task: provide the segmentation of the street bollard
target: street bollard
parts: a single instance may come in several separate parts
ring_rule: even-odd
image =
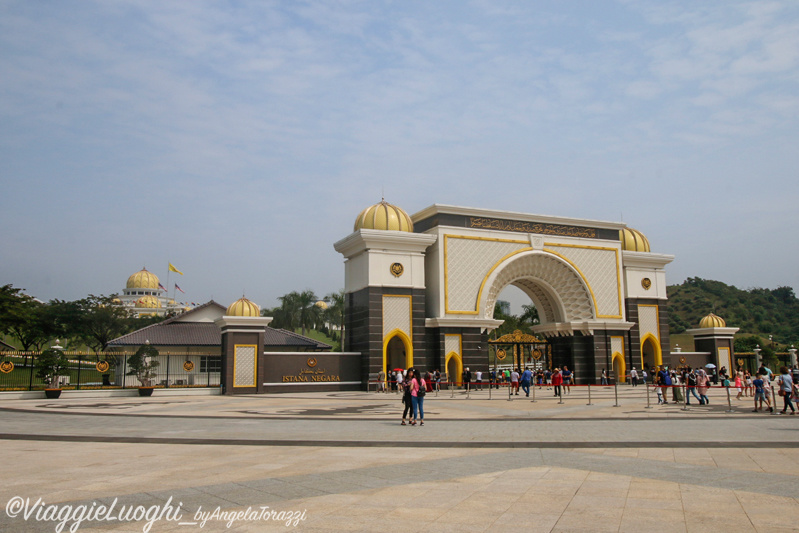
[[[468,385],[467,383],[466,398],[469,399],[470,399],[471,383],[469,383]]]
[[[560,385],[559,404],[563,404],[563,395],[564,389],[563,385]]]
[[[451,392],[451,398],[454,398],[454,393],[455,383],[453,382],[449,382],[449,384]]]
[[[726,412],[735,412],[732,408],[730,390],[729,384],[725,387],[726,389],[728,404],[728,411]]]
[[[590,382],[587,386],[588,390],[588,403],[585,405],[591,406],[589,405],[593,405],[591,401],[591,386]]]
[[[535,395],[535,387],[533,384],[532,389],[532,398],[531,402],[536,402]]]
[[[491,381],[489,379],[489,400],[491,400],[492,396],[492,392],[491,390],[493,385]]]
[[[777,404],[775,388],[774,386],[771,386],[772,396],[772,403],[773,409],[771,414],[773,415],[777,415]]]
[[[508,388],[508,401],[512,401],[513,400],[512,396],[512,392],[511,390],[512,388],[509,383]]]
[[[646,394],[647,404],[645,408],[647,409],[651,409],[650,398],[649,388],[648,383],[647,385],[645,381],[644,386],[646,390]]]
[[[615,403],[614,407],[620,407],[620,405],[618,401],[618,386],[617,382],[614,382],[614,389],[615,399]]]

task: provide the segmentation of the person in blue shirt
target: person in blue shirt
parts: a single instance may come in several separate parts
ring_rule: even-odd
[[[525,369],[521,376],[521,386],[525,393],[527,397],[529,397],[532,374],[529,368],[525,368]]]
[[[567,394],[570,394],[570,386],[573,380],[573,372],[569,371],[565,365],[561,372],[563,379],[563,388]]]

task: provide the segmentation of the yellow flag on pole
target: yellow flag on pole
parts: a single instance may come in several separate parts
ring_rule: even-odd
[[[168,265],[168,270],[174,272],[179,273],[177,274],[183,275],[183,272],[182,272],[169,262]]]

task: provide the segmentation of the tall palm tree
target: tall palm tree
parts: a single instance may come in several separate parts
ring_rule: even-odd
[[[296,309],[298,324],[301,328],[303,337],[305,336],[306,328],[310,328],[315,323],[316,315],[319,311],[319,307],[316,306],[317,298],[313,291],[309,290],[306,290],[298,294],[296,292]]]
[[[345,301],[345,291],[342,289],[337,292],[328,294],[325,298],[328,302],[327,315],[330,322],[338,325],[340,334],[340,348],[343,353],[344,349],[344,333]]]

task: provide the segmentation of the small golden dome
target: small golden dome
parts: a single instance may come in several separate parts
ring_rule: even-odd
[[[226,315],[230,316],[251,317],[256,317],[260,316],[260,307],[256,304],[245,297],[242,297],[227,308]]]
[[[130,276],[127,281],[126,288],[131,289],[159,289],[159,278],[154,274],[144,269]]]
[[[139,299],[136,303],[136,307],[141,308],[160,308],[162,307],[161,303],[159,299],[153,296],[148,295]]]
[[[722,318],[718,316],[713,313],[711,313],[700,320],[699,325],[700,328],[715,328],[726,327],[726,321]]]
[[[630,228],[625,228],[620,231],[620,238],[622,245],[622,250],[640,252],[650,252],[650,245],[648,240],[640,231]]]
[[[383,200],[381,202],[365,209],[360,213],[356,219],[354,226],[354,231],[361,229],[369,229],[413,232],[413,223],[410,217],[405,211],[398,207],[388,203]]]
[[[315,303],[315,306],[322,310],[327,310],[328,308],[328,304],[325,302],[321,300]]]

